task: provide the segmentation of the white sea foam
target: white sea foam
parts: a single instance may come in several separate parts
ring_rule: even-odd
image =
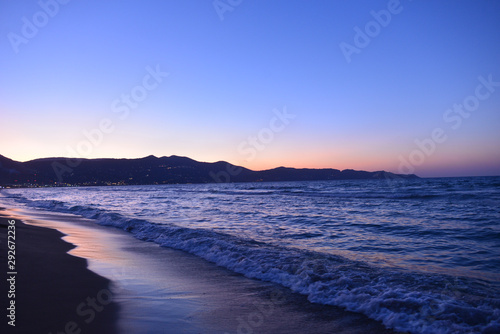
[[[193,229],[167,224],[158,224],[140,219],[130,219],[119,214],[83,206],[72,206],[68,203],[46,200],[31,202],[21,199],[26,203],[41,208],[76,214],[96,220],[98,224],[115,227],[130,232],[138,239],[156,243],[160,245],[188,252],[248,277],[276,283],[289,288],[293,291],[306,295],[311,302],[344,307],[348,310],[363,313],[390,328],[415,333],[496,333],[500,331],[500,300],[486,297],[477,302],[470,298],[472,292],[465,281],[460,281],[441,275],[428,275],[377,268],[362,262],[349,260],[342,257],[292,248],[280,247],[203,229]],[[438,288],[451,284],[445,292]]]

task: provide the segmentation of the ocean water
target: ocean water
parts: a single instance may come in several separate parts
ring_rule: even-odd
[[[62,212],[68,212],[94,219],[99,224],[127,230],[138,239],[189,252],[247,277],[276,283],[307,296],[311,302],[339,306],[351,311],[362,313],[381,322],[388,328],[415,333],[500,333],[500,177],[483,178],[448,178],[393,181],[373,180],[142,186],[21,189],[5,189],[1,191],[2,201]]]

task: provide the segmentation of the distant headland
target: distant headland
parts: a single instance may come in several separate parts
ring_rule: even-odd
[[[343,180],[352,179],[418,179],[415,174],[396,174],[384,171],[367,172],[349,169],[341,170],[328,168],[322,169],[303,169],[280,167],[268,170],[256,171],[222,161],[211,163],[197,161],[186,157],[177,156],[161,157],[151,156],[135,159],[90,159],[68,158],[49,158],[37,159],[25,162],[19,162],[0,155],[0,187],[36,187],[59,186],[89,186],[173,184],[202,183],[259,182],[288,181]]]

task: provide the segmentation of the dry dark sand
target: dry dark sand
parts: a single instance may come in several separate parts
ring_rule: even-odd
[[[94,221],[71,215],[58,214],[39,210],[34,211],[16,210],[11,212],[29,223],[56,229],[67,235],[64,239],[78,246],[69,252],[81,259],[64,254],[72,247],[58,239],[62,233],[49,229],[45,229],[19,224],[19,247],[23,246],[25,255],[19,257],[19,273],[24,273],[23,283],[19,278],[19,292],[23,291],[19,298],[19,325],[23,324],[28,330],[38,328],[37,332],[49,332],[45,329],[63,329],[64,323],[72,319],[81,324],[82,333],[114,333],[114,317],[118,314],[116,325],[119,333],[234,333],[239,334],[274,333],[391,333],[379,323],[364,316],[335,307],[308,303],[306,297],[274,284],[249,279],[184,252],[160,247],[155,244],[137,240],[124,231],[97,225]],[[89,296],[96,296],[99,290],[106,287],[108,282],[100,276],[109,277],[112,281],[110,289],[117,305],[111,304],[98,314],[91,330],[75,312],[75,307]],[[97,272],[100,277],[85,269],[86,258],[91,270]]]
[[[104,306],[100,312],[95,311],[95,318],[91,321],[91,312],[87,303],[87,298],[96,298],[101,290],[101,301],[106,297],[105,293],[110,281],[87,269],[87,263],[85,259],[72,256],[66,253],[75,246],[61,240],[62,233],[55,230],[27,225],[16,219],[16,261],[15,300],[16,309],[15,318],[15,327],[8,325],[6,314],[9,300],[7,294],[9,288],[5,283],[7,279],[7,218],[12,219],[9,215],[5,216],[5,211],[0,211],[0,256],[2,267],[1,304],[2,314],[1,333],[78,333],[78,329],[83,333],[116,333],[116,322],[118,311],[117,304],[112,302]],[[77,308],[81,303],[85,303],[80,310],[83,316],[77,314]]]

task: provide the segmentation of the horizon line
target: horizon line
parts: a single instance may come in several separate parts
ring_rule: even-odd
[[[275,169],[280,168],[303,169],[332,169],[341,171],[350,170],[356,171],[379,172],[385,172],[394,174],[409,175],[415,175],[422,179],[437,178],[458,178],[462,177],[466,178],[473,177],[500,177],[500,175],[471,175],[449,176],[427,176],[423,177],[415,173],[407,174],[396,172],[384,170],[371,170],[348,168],[344,169],[340,169],[332,167],[304,167],[300,168],[296,167],[284,166],[283,165],[271,168],[265,169],[258,169],[258,170],[249,168],[242,165],[237,165],[230,162],[224,160],[210,161],[205,161],[197,160],[191,157],[173,154],[169,156],[166,155],[158,156],[151,154],[140,157],[125,158],[125,157],[114,158],[110,157],[97,157],[91,158],[54,156],[36,158],[22,161],[13,159],[0,154],[2,156],[13,161],[23,163],[37,160],[50,159],[71,159],[94,160],[102,159],[121,160],[133,160],[142,159],[150,157],[153,157],[157,159],[174,157],[185,158],[204,163],[221,163],[219,162],[230,164],[237,167],[242,167],[252,171],[263,171]]]

